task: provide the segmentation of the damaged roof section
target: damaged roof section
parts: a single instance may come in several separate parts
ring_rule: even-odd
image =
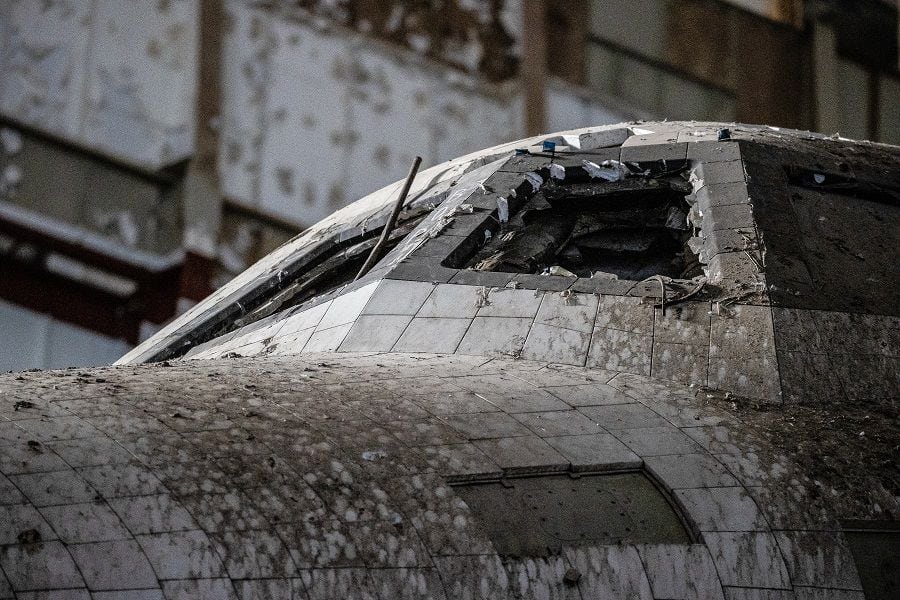
[[[657,275],[675,278],[690,278],[703,274],[699,261],[688,243],[693,234],[688,220],[690,206],[685,198],[692,190],[685,169],[654,176],[616,161],[605,161],[602,166],[584,158],[582,167],[565,168],[553,162],[544,170],[551,177],[507,219],[500,215],[497,230],[464,266],[479,271],[497,271],[540,275],[547,274],[581,277],[602,277],[638,281]],[[529,173],[534,182],[542,173]],[[509,204],[511,199],[498,200],[500,205]]]

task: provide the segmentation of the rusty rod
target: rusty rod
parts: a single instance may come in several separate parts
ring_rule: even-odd
[[[388,220],[382,230],[380,238],[373,248],[354,280],[355,281],[364,276],[380,259],[384,248],[396,223],[419,167],[421,163],[421,157],[416,156],[411,166],[410,170],[403,187],[390,215]]]

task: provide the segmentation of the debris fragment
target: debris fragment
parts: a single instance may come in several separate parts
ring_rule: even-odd
[[[525,178],[532,187],[533,191],[537,191],[543,184],[544,180],[537,172],[531,172],[525,173]]]
[[[726,128],[722,128],[717,131],[717,139],[720,141],[731,140],[731,134],[730,129]]]
[[[564,180],[566,175],[564,167],[556,163],[553,163],[549,165],[550,177],[557,180],[562,181]]]
[[[485,306],[489,306],[491,302],[489,298],[490,292],[490,288],[483,286],[476,289],[476,296],[475,307],[480,308]]]
[[[568,277],[576,277],[578,276],[561,266],[555,265],[548,268],[547,274],[552,275]]]
[[[826,178],[824,174],[816,173],[814,175],[813,173],[813,178],[816,184],[822,184],[825,182]]]
[[[501,223],[507,223],[509,219],[509,209],[508,200],[504,197],[498,197],[497,201],[498,215],[498,221]]]
[[[13,407],[15,412],[21,409],[28,409],[35,408],[36,405],[32,402],[25,400],[22,400],[15,402]]]
[[[361,456],[363,460],[370,461],[375,461],[381,459],[387,458],[388,454],[382,450],[374,450],[372,451],[366,451],[362,452]]]
[[[610,182],[615,182],[623,180],[630,172],[628,168],[622,163],[616,160],[608,160],[603,162],[602,166],[587,160],[583,160],[582,165],[585,170],[592,179],[603,179]]]

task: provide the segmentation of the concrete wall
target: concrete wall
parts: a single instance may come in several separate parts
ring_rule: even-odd
[[[197,1],[193,0],[172,0],[165,2],[123,2],[119,0],[60,0],[49,2],[34,0],[9,0],[0,4],[0,23],[3,39],[0,55],[0,111],[4,115],[132,163],[155,169],[189,157],[193,136],[192,108],[196,66],[195,61]]]
[[[0,368],[0,372],[17,371],[32,368],[60,368],[72,366],[89,366],[110,364],[127,351],[131,347],[123,341],[97,334],[83,328],[68,324],[20,306],[0,300]]]

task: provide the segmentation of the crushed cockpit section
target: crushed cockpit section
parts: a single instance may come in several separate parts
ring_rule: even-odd
[[[657,275],[682,279],[703,275],[702,265],[688,242],[696,233],[688,221],[691,207],[686,197],[693,191],[684,171],[662,173],[656,176],[628,170],[628,176],[612,178],[596,177],[596,169],[569,167],[563,176],[549,177],[506,221],[498,218],[498,228],[473,255],[469,256],[462,266],[480,271],[494,271],[533,274],[555,274],[582,277],[607,277],[636,281]],[[586,161],[586,167],[597,166]]]

